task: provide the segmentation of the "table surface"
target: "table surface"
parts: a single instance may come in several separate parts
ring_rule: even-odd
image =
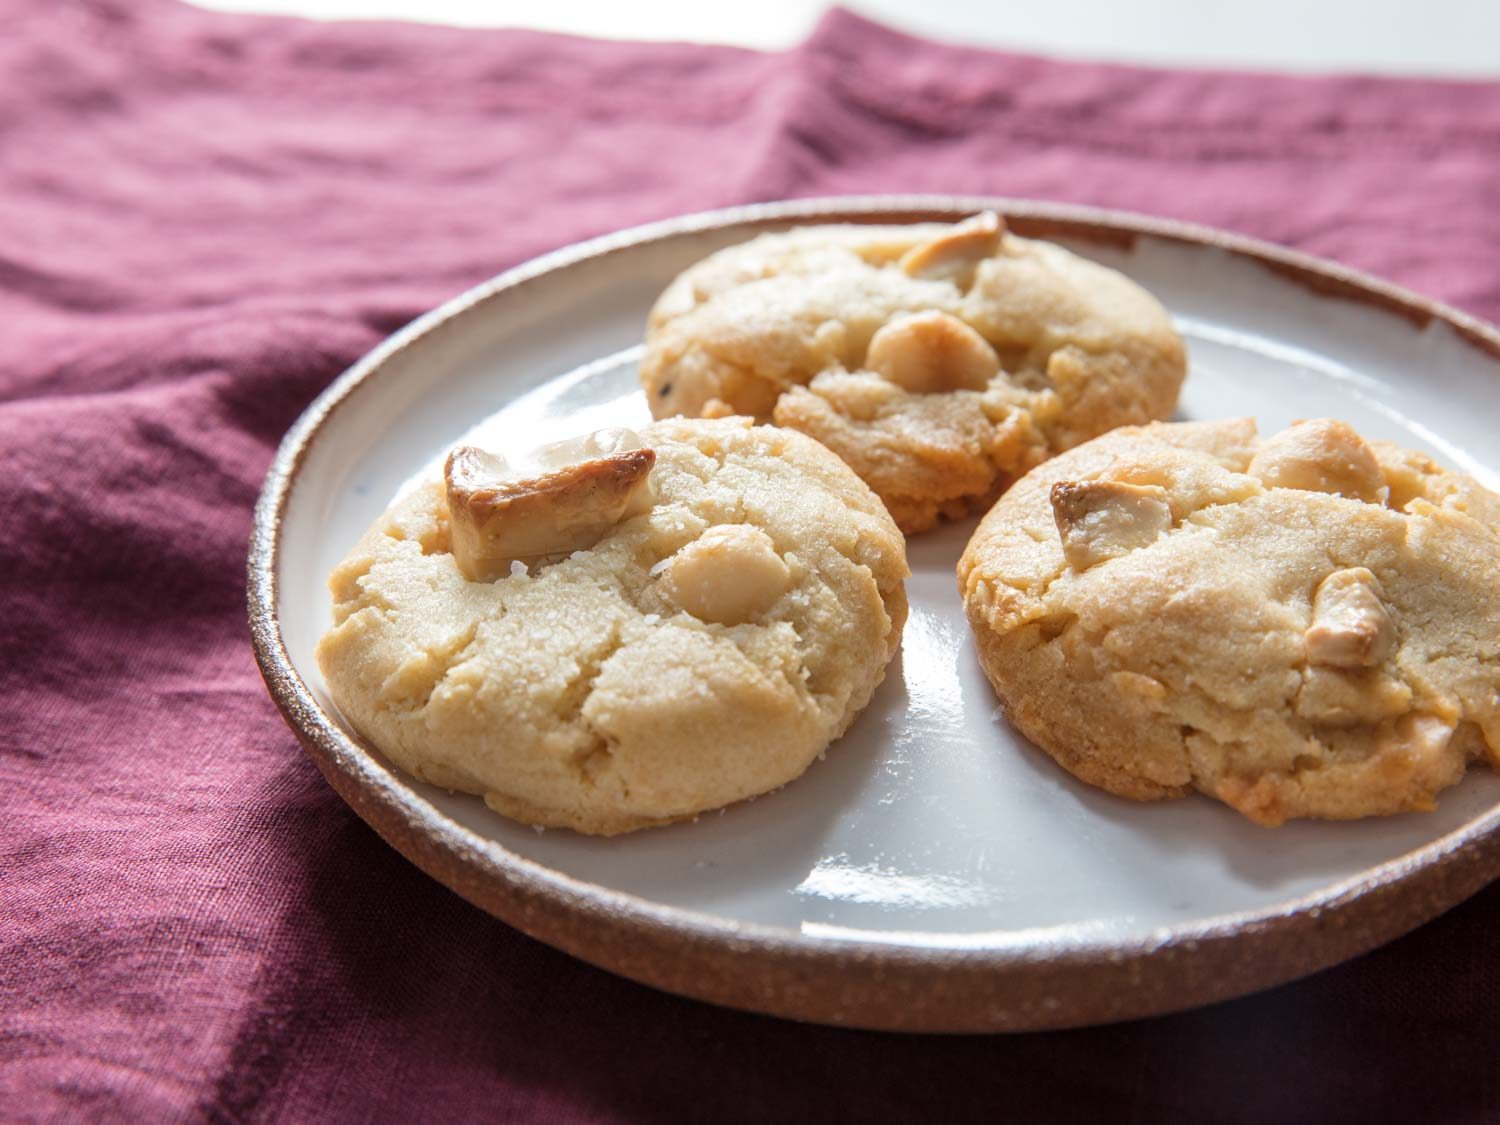
[[[1044,4],[1000,4],[990,0],[857,0],[847,6],[899,28],[943,40],[1070,57],[1153,64],[1482,77],[1500,75],[1500,2],[1489,0],[1283,0],[1049,0]],[[526,27],[608,38],[689,40],[766,48],[788,47],[803,38],[827,5],[823,0],[765,0],[749,5],[704,4],[699,0],[664,0],[643,4],[623,4],[615,0],[579,0],[547,6],[531,0],[192,0],[202,6],[237,11],[296,14],[319,18],[392,18],[461,25]]]

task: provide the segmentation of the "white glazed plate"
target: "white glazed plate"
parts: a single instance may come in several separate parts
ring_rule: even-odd
[[[1014,1029],[1095,1022],[1170,1010],[1278,983],[1355,954],[1418,924],[1500,875],[1500,777],[1480,768],[1442,796],[1438,812],[1346,823],[1297,822],[1269,831],[1204,798],[1140,805],[1093,790],[1065,773],[1006,724],[975,656],[952,573],[975,520],[911,539],[911,614],[900,653],[867,711],[805,776],[780,792],[685,824],[607,840],[534,830],[394,770],[350,733],[329,701],[312,652],[331,619],[326,576],[401,488],[478,424],[481,442],[501,448],[650,420],[635,374],[646,312],[673,275],[715,249],[795,222],[952,219],[992,205],[1021,233],[1042,235],[1131,276],[1164,301],[1188,343],[1191,367],[1178,418],[1254,416],[1267,434],[1300,417],[1339,416],[1370,437],[1396,440],[1497,487],[1500,335],[1460,314],[1340,269],[1230,236],[1116,214],[994,200],[875,198],[768,205],[677,220],[572,248],[502,276],[412,324],[330,386],[288,436],[262,496],[251,560],[251,614],[258,654],[273,694],[329,779],[394,846],[468,898],[541,938],[636,979],[724,1003],[826,1022],[932,1030]]]

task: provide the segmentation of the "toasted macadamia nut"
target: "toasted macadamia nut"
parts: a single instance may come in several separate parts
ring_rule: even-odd
[[[451,451],[445,465],[445,478],[450,494],[454,488],[467,491],[481,489],[485,484],[513,478],[520,474],[501,455],[472,446],[458,446]]]
[[[634,430],[622,427],[611,427],[539,446],[522,456],[511,473],[517,476],[540,474],[529,470],[552,470],[593,459],[644,448],[644,442]]]
[[[1247,471],[1269,487],[1333,493],[1373,503],[1383,503],[1387,494],[1385,479],[1373,452],[1366,442],[1347,424],[1333,419],[1316,419],[1296,423],[1267,440],[1250,462]]]
[[[999,248],[1004,231],[1004,223],[995,212],[986,211],[955,224],[945,233],[908,251],[901,257],[899,265],[909,276],[929,280],[946,280],[966,288],[972,281],[974,272],[979,262],[994,255]]]
[[[1060,481],[1052,485],[1049,496],[1067,564],[1079,571],[1150,544],[1172,526],[1172,515],[1165,489],[1155,485],[1140,486],[1110,480]]]
[[[649,479],[655,460],[654,450],[620,447],[638,438],[628,431],[614,430],[541,447],[516,467],[476,447],[456,447],[444,465],[453,554],[462,573],[472,581],[491,581],[514,573],[511,563],[590,548],[617,522],[649,510],[654,500]]]
[[[769,609],[785,592],[790,582],[790,572],[767,533],[749,525],[720,525],[709,528],[703,535],[674,554],[662,578],[665,596],[688,613],[704,621],[728,625],[744,623]]]
[[[1000,369],[1000,361],[994,350],[978,332],[958,318],[939,310],[905,316],[882,327],[871,339],[865,362],[867,368],[911,393],[939,393],[957,390],[984,390]]]
[[[1367,568],[1357,567],[1337,571],[1324,578],[1317,588],[1313,601],[1313,620],[1305,635],[1307,659],[1310,664],[1351,669],[1372,667],[1384,660],[1395,643],[1395,627],[1382,600],[1378,582]]]

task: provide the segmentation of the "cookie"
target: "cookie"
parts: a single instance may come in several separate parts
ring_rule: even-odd
[[[1186,368],[1184,345],[1158,301],[1124,276],[1055,246],[1009,234],[995,214],[985,213],[955,225],[816,226],[763,236],[716,253],[683,273],[664,291],[650,314],[641,377],[655,417],[745,414],[807,433],[835,451],[878,493],[904,532],[914,533],[987,504],[1024,471],[1055,454],[1117,426],[1165,418],[1173,411]]]
[[[402,769],[439,786],[483,795],[492,809],[527,823],[608,835],[672,821],[776,789],[800,775],[869,701],[898,645],[906,610],[904,541],[877,498],[836,456],[801,434],[732,419],[662,421],[634,436],[617,432],[533,457],[518,469],[476,449],[456,450],[443,479],[419,487],[380,518],[331,576],[335,621],[316,651],[331,697],[356,730]]]
[[[1126,427],[1082,445],[1029,472],[985,516],[959,563],[959,586],[986,673],[1016,727],[1078,778],[1124,797],[1148,801],[1202,791],[1266,826],[1295,817],[1351,818],[1433,808],[1436,793],[1460,780],[1470,762],[1500,763],[1500,497],[1418,453],[1364,439],[1340,421],[1307,421],[1260,441],[1252,421]]]

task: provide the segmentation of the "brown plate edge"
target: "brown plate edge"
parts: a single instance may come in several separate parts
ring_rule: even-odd
[[[311,442],[341,403],[391,356],[488,299],[551,272],[673,236],[736,226],[773,228],[802,222],[902,222],[953,218],[988,207],[1003,213],[1018,234],[1067,237],[1127,248],[1140,235],[1217,248],[1254,261],[1319,295],[1369,304],[1421,327],[1440,319],[1489,358],[1500,359],[1500,330],[1464,313],[1345,267],[1226,232],[1126,213],[1005,199],[935,196],[864,196],[756,204],[666,220],[577,244],[512,269],[420,317],[354,364],[312,403],[282,441],[256,507],[249,552],[247,597],[254,653],[274,702],[331,785],[386,841],[427,873],[474,904],[530,935],[602,968],[662,989],[726,1006],[813,1022],[884,1030],[934,1032],[1016,1031],[1089,1025],[1176,1011],[1281,984],[1358,955],[1411,930],[1500,878],[1500,808],[1355,880],[1254,913],[1229,915],[1128,943],[1082,940],[1053,931],[996,934],[993,945],[958,949],[806,937],[784,929],[724,921],[585,883],[509,852],[440,814],[324,713],[288,659],[276,614],[276,567],[282,516]]]

